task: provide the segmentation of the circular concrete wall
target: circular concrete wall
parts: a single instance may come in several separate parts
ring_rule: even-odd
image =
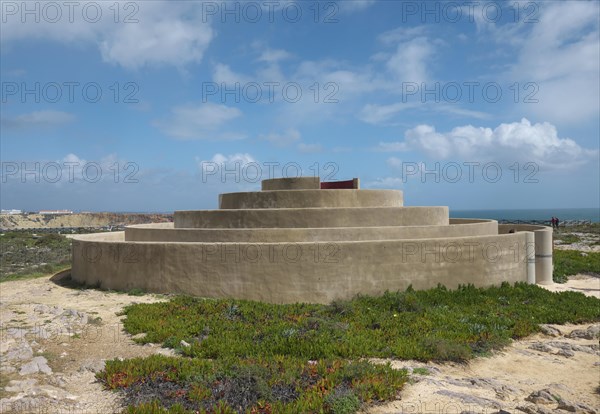
[[[174,215],[175,228],[279,228],[352,227],[436,225],[448,225],[448,207],[369,207],[367,208],[316,208],[294,209],[265,209],[178,211]]]
[[[219,209],[253,209],[276,208],[306,208],[329,207],[403,207],[403,196],[401,191],[395,190],[357,190],[349,189],[337,190],[290,190],[232,193],[227,193],[219,195]]]
[[[358,294],[380,294],[387,290],[402,290],[411,285],[416,289],[426,289],[442,284],[450,288],[469,283],[479,286],[488,286],[506,282],[545,281],[551,264],[546,255],[552,234],[543,229],[520,227],[513,233],[493,220],[449,219],[447,207],[402,207],[402,192],[378,190],[320,190],[320,179],[309,177],[262,181],[263,192],[224,194],[220,197],[220,210],[175,212],[173,223],[130,226],[123,232],[73,236],[73,255],[72,278],[77,281],[110,289],[128,290],[136,288],[151,292],[187,294],[210,297],[226,297],[282,303],[297,302],[327,302],[338,299],[349,299]],[[535,261],[532,256],[535,243]]]
[[[315,189],[320,189],[320,177],[297,177],[295,178],[285,178],[269,179],[261,181],[261,187],[262,191],[283,190]]]
[[[82,235],[74,237],[72,278],[77,281],[107,289],[128,290],[135,288],[150,292],[173,293],[220,298],[224,297],[280,303],[309,302],[327,303],[340,299],[350,299],[358,294],[379,295],[386,291],[405,290],[410,284],[416,289],[433,288],[440,283],[450,288],[470,283],[481,287],[527,280],[527,263],[522,250],[514,247],[526,245],[527,233],[485,236],[432,239],[298,243],[182,243],[160,242],[124,242],[122,233],[108,237],[103,234]]]
[[[402,226],[368,227],[312,228],[261,228],[239,229],[175,229],[172,223],[151,224],[128,226],[125,230],[125,241],[164,242],[248,242],[252,243],[265,242],[304,242],[387,240],[478,236],[498,234],[498,226],[496,221],[488,220],[479,220],[474,222],[460,223],[455,222],[448,226]]]

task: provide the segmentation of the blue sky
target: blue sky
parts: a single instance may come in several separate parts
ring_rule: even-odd
[[[599,139],[600,135],[599,2],[523,2],[275,1],[233,2],[27,2],[2,1],[1,50],[1,205],[3,209],[62,209],[104,211],[163,211],[216,208],[219,192],[258,190],[260,178],[318,174],[329,179],[361,178],[361,187],[403,189],[406,205],[448,205],[452,209],[599,207],[600,193]]]

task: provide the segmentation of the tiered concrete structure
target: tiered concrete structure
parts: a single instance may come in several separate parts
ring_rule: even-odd
[[[449,219],[448,207],[403,207],[403,192],[395,190],[360,190],[356,178],[349,189],[329,189],[347,186],[320,182],[319,177],[264,180],[260,192],[220,194],[220,210],[176,211],[173,223],[129,226],[122,232],[81,235],[74,238],[72,279],[109,289],[126,290],[137,288],[152,292],[182,293],[207,297],[226,297],[282,303],[299,302],[327,303],[336,299],[348,299],[358,294],[380,294],[387,290],[405,290],[410,284],[416,289],[430,288],[441,284],[451,288],[470,283],[479,286],[497,285],[504,282],[552,283],[552,230],[542,226],[499,226],[495,220]]]

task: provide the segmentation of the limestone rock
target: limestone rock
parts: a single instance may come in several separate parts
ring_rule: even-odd
[[[580,339],[594,339],[600,337],[600,325],[593,325],[585,329],[576,329],[571,332],[568,336],[569,338]]]
[[[560,349],[557,353],[557,355],[562,356],[569,358],[574,356],[575,354],[573,351],[565,349]]]
[[[586,414],[596,414],[599,412],[593,408],[581,403],[571,402],[567,400],[561,399],[559,402],[557,409],[566,411],[570,412]]]
[[[14,360],[30,360],[33,356],[33,351],[29,343],[25,342],[20,342],[12,345],[9,349],[7,353],[4,357],[7,361]]]
[[[562,336],[562,334],[560,330],[552,326],[545,324],[543,324],[539,326],[541,330],[545,335],[555,337]]]
[[[100,359],[90,359],[92,360],[87,360],[82,363],[79,369],[79,372],[83,372],[88,371],[95,373],[102,371],[105,367],[105,361]]]
[[[550,353],[554,350],[551,347],[545,344],[540,342],[536,342],[529,346],[529,349],[531,349],[542,352]]]
[[[538,391],[532,392],[529,396],[525,398],[525,400],[536,404],[555,404],[560,398],[560,396],[556,396],[552,394],[552,392],[548,389],[544,389]]]
[[[46,374],[51,374],[52,372],[51,368],[47,364],[47,359],[41,356],[37,356],[39,357],[34,357],[31,361],[27,363],[22,366],[20,371],[20,375],[27,375],[36,373],[40,372]]]

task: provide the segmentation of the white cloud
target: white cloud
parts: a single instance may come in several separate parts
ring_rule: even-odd
[[[224,140],[240,139],[245,138],[244,134],[232,132],[224,132],[219,129],[234,119],[242,115],[242,113],[239,109],[222,105],[210,103],[205,103],[198,105],[187,105],[176,107],[172,109],[170,119],[155,121],[154,124],[166,134],[174,138],[181,139],[201,139]]]
[[[425,37],[418,37],[407,41],[401,42],[397,45],[395,53],[391,56],[386,65],[387,69],[393,74],[396,80],[403,82],[414,82],[419,83],[427,81],[430,77],[428,68],[430,59],[434,53],[434,48],[430,41]]]
[[[255,186],[260,184],[261,179],[267,178],[265,176],[266,172],[263,166],[250,153],[237,153],[226,155],[217,152],[211,159],[207,160],[196,157],[196,161],[200,175],[199,179],[204,184],[209,186],[204,188],[209,193],[213,191],[218,194],[227,191],[245,191],[256,190]]]
[[[334,4],[338,5],[341,11],[352,12],[361,11],[366,9],[370,7],[375,4],[376,0],[345,0],[343,1],[339,1]],[[332,9],[326,9],[324,13],[332,12]],[[335,16],[331,16],[331,18],[335,18]]]
[[[272,133],[265,135],[260,135],[259,138],[268,141],[273,144],[277,146],[282,147],[287,146],[301,139],[301,135],[299,131],[295,129],[289,129],[280,134],[276,133]]]
[[[220,89],[224,83],[227,88],[232,89],[236,83],[243,85],[250,82],[250,78],[243,75],[232,70],[229,65],[219,63],[215,65],[213,72],[213,81],[219,84]]]
[[[386,163],[389,167],[397,169],[397,168],[401,168],[402,164],[402,160],[396,157],[391,157],[386,160]]]
[[[360,184],[366,188],[392,189],[397,189],[403,187],[403,179],[400,177],[380,177],[382,178],[377,178],[373,180],[366,181]]]
[[[400,102],[388,105],[366,104],[360,112],[359,117],[363,122],[375,125],[382,125],[391,124],[392,119],[398,114],[404,111],[414,109],[431,112],[446,113],[463,117],[482,119],[486,119],[490,117],[487,113],[462,108],[456,105],[444,104],[440,103],[436,104],[432,104],[421,102]]]
[[[189,63],[200,61],[213,36],[213,32],[209,24],[202,21],[201,3],[193,2],[176,2],[154,1],[150,2],[126,2],[94,3],[94,7],[85,7],[81,4],[74,4],[72,18],[66,3],[56,3],[61,14],[59,19],[53,21],[55,14],[43,13],[44,2],[32,3],[30,8],[39,7],[42,18],[37,24],[31,15],[22,23],[21,6],[17,4],[18,14],[5,16],[7,23],[3,22],[2,39],[2,47],[10,47],[18,40],[33,39],[79,45],[96,44],[105,62],[117,64],[129,69],[135,69],[148,65],[170,65],[182,67]]]
[[[47,110],[42,110],[20,115],[12,118],[7,117],[2,119],[2,127],[11,128],[49,127],[61,125],[72,122],[75,118],[73,114],[61,111]]]
[[[322,146],[319,144],[313,144],[299,143],[297,147],[300,152],[305,153],[315,153],[322,152],[323,150]]]
[[[424,25],[419,26],[409,27],[401,27],[381,33],[378,37],[378,40],[384,43],[389,45],[414,39],[416,37],[424,37],[428,32],[428,27]]]
[[[358,117],[364,122],[371,124],[380,124],[385,123],[391,119],[395,115],[402,111],[419,106],[419,103],[396,103],[388,105],[366,104],[362,109]]]
[[[266,62],[271,63],[278,62],[282,60],[289,59],[292,55],[288,52],[284,50],[280,49],[265,49],[261,54],[258,59],[258,61]]]
[[[596,119],[600,110],[600,103],[598,99],[600,92],[600,21],[597,17],[600,13],[600,3],[591,1],[579,1],[577,2],[538,2],[532,16],[538,20],[534,23],[519,23],[499,25],[483,21],[477,21],[481,37],[488,35],[501,46],[505,46],[511,55],[516,53],[517,57],[501,75],[508,84],[518,83],[520,91],[519,104],[515,105],[515,114],[529,114],[550,119],[556,123],[578,123],[582,121]],[[522,14],[523,20],[529,15]],[[480,12],[474,16],[483,16]],[[524,102],[528,97],[531,102]]]
[[[476,162],[486,162],[492,160],[505,160],[511,162],[533,162],[542,168],[549,169],[566,169],[583,165],[598,156],[598,151],[582,148],[573,140],[569,138],[560,138],[554,125],[547,123],[541,123],[531,124],[527,119],[523,119],[519,122],[501,124],[493,129],[469,125],[457,127],[446,133],[437,132],[434,126],[426,125],[420,125],[405,132],[404,142],[380,143],[376,149],[394,151],[419,151],[432,158],[441,159],[447,159],[454,158]]]
[[[237,153],[228,155],[224,155],[220,153],[216,153],[210,160],[202,160],[198,163],[214,162],[212,163],[231,165],[238,163],[241,164],[245,164],[252,163],[256,162],[255,158],[251,155],[247,153]]]

